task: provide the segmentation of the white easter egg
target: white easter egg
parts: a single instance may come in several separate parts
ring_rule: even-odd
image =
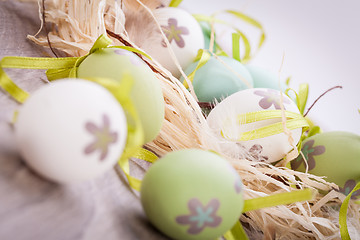
[[[30,167],[42,176],[59,183],[70,183],[88,180],[100,175],[114,166],[123,152],[127,137],[127,124],[124,112],[118,101],[104,88],[96,83],[79,79],[62,79],[44,86],[33,93],[20,109],[15,127],[15,134],[21,155]]]
[[[166,7],[154,10],[154,14],[161,27],[165,34],[176,57],[177,58],[182,69],[184,69],[194,61],[197,55],[198,50],[204,48],[204,37],[200,25],[191,14],[179,8]],[[156,60],[176,77],[180,77],[180,72],[176,66],[171,56],[163,38],[157,38],[151,45],[147,44],[144,50],[152,56]]]
[[[213,109],[208,116],[207,121],[210,127],[218,136],[223,138],[220,144],[224,151],[231,156],[241,156],[244,151],[248,153],[252,159],[260,161],[273,162],[277,161],[285,157],[287,153],[293,149],[288,139],[288,135],[281,133],[257,139],[242,141],[238,141],[240,134],[276,123],[281,122],[281,118],[274,118],[243,124],[239,124],[237,120],[239,114],[244,114],[250,112],[269,110],[277,110],[281,109],[280,104],[280,97],[281,92],[277,90],[264,88],[253,88],[240,91],[233,94],[226,98]],[[297,106],[290,98],[283,94],[283,103],[285,110],[290,112],[299,113]],[[291,131],[295,146],[299,142],[302,132],[302,128],[300,127]]]

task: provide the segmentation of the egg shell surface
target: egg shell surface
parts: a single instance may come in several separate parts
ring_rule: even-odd
[[[308,172],[318,176],[326,176],[326,181],[333,182],[340,186],[340,191],[346,195],[352,190],[357,182],[360,181],[360,136],[349,132],[333,131],[335,132],[324,132],[310,137],[304,141],[301,150],[307,160]],[[300,154],[297,159],[291,161],[291,166],[293,170],[305,172],[306,168],[305,163],[302,156]],[[359,198],[360,196],[360,191],[356,191],[353,196]]]
[[[183,69],[193,62],[197,55],[198,50],[204,48],[204,37],[200,25],[191,14],[179,8],[165,7],[154,10],[154,15],[161,26],[163,31],[166,36],[175,55],[178,60],[181,67]],[[168,70],[172,73],[172,75],[178,78],[180,76],[180,72],[171,56],[163,38],[158,38],[158,40],[144,50],[152,57]]]
[[[115,79],[113,80],[121,81],[126,74],[133,78],[134,82],[133,88],[131,92],[131,99],[133,102],[140,118],[144,131],[144,143],[152,141],[159,134],[164,118],[164,102],[160,83],[150,68],[137,56],[131,52],[123,49],[111,48],[104,49],[101,49],[93,53],[84,60],[80,65],[77,72],[77,76],[80,78],[92,78],[97,77]]]
[[[286,84],[283,82],[279,81],[279,76],[278,76],[274,73],[264,68],[258,66],[252,65],[245,65],[245,66],[251,75],[252,76],[254,88],[270,88],[272,89],[284,91],[286,88]]]
[[[197,70],[193,80],[194,91],[200,102],[214,102],[215,99],[219,102],[228,96],[234,93],[248,88],[253,86],[253,82],[252,78],[250,74],[243,64],[236,60],[228,57],[220,56],[218,61],[215,57],[211,57],[209,61],[203,66]],[[188,76],[194,71],[198,63],[197,61],[186,68],[185,72]],[[185,81],[182,77],[180,81]]]
[[[200,24],[204,37],[204,49],[209,49],[210,45],[211,35],[211,27],[209,23],[207,22],[202,22],[198,23]],[[214,47],[213,51],[216,51],[216,46],[214,43]]]
[[[73,183],[91,179],[100,175],[114,166],[122,154],[127,138],[127,124],[125,115],[121,106],[113,96],[106,89],[99,85],[85,80],[75,79],[64,79],[46,85],[34,92],[27,100],[20,109],[15,127],[15,136],[21,154],[29,166],[42,176],[59,183]]]
[[[233,147],[227,148],[228,144],[240,143],[251,156],[254,160],[270,162],[275,162],[285,157],[287,153],[293,149],[288,140],[288,136],[284,133],[281,133],[262,138],[245,141],[237,141],[242,133],[246,132],[275,123],[281,122],[281,118],[275,118],[244,124],[239,124],[237,120],[239,114],[244,114],[250,112],[269,110],[280,110],[280,91],[266,88],[253,88],[239,91],[226,98],[213,109],[208,116],[207,121],[210,127],[220,138],[225,140],[221,143],[231,157],[238,157],[243,148],[239,148]],[[300,113],[295,103],[283,93],[283,101],[285,110],[296,113]],[[298,128],[291,131],[295,146],[299,142],[302,132],[302,128]]]
[[[217,154],[197,149],[187,149],[169,153],[155,163],[146,174],[143,180],[141,190],[141,201],[146,214],[152,224],[156,226],[160,231],[174,239],[194,240],[197,239],[215,239],[219,237],[229,230],[233,226],[240,216],[244,205],[242,190],[243,186],[240,178],[238,174],[228,162]]]

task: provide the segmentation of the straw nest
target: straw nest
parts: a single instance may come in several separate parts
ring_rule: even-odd
[[[292,191],[295,185],[298,189],[309,188],[314,189],[315,197],[311,201],[269,208],[248,212],[241,216],[242,223],[249,231],[249,238],[258,239],[260,235],[266,239],[340,239],[338,219],[338,210],[345,196],[332,189],[339,188],[335,184],[327,182],[320,177],[305,173],[294,171],[288,168],[255,161],[245,152],[240,156],[230,156],[221,147],[221,141],[210,130],[194,95],[190,92],[175,78],[155,61],[148,61],[161,83],[165,104],[165,117],[161,131],[157,138],[145,146],[160,156],[170,151],[187,148],[213,149],[223,155],[237,170],[243,180],[246,199],[270,195],[275,193]],[[141,3],[137,0],[120,1],[116,0],[46,0],[45,9],[46,24],[49,31],[48,37],[53,48],[60,50],[71,56],[80,56],[87,53],[98,36],[105,33],[109,30],[118,36],[112,40],[114,45],[127,45],[139,48],[153,30],[160,29],[151,11],[161,4],[167,3],[152,0]],[[354,236],[360,231],[359,217],[359,205],[351,203],[348,210],[348,222],[350,234]],[[27,36],[38,45],[49,47],[47,36]],[[42,2],[39,0],[40,17],[43,29]],[[145,22],[148,27],[136,28]]]

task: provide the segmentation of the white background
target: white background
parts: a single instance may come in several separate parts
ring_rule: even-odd
[[[252,61],[253,64],[263,67],[278,73],[281,65],[283,54],[285,57],[280,78],[285,79],[289,76],[293,77],[289,86],[297,90],[299,83],[307,82],[310,86],[310,93],[307,108],[324,91],[336,85],[343,85],[343,90],[337,89],[327,94],[313,107],[308,116],[312,119],[326,131],[342,130],[360,134],[360,115],[358,111],[360,107],[360,98],[359,94],[360,86],[360,0],[303,0],[299,1],[281,0],[224,0],[220,1],[200,0],[193,1],[186,0],[179,6],[193,13],[201,13],[210,14],[220,10],[231,9],[240,11],[256,19],[263,25],[266,35],[266,40],[261,50]],[[246,33],[255,47],[260,32],[250,28]]]

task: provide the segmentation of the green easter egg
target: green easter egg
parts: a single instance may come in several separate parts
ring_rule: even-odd
[[[318,134],[308,138],[303,142],[302,151],[307,161],[309,173],[319,176],[326,176],[327,181],[336,183],[340,188],[340,192],[343,192],[346,196],[352,190],[358,181],[360,181],[360,136],[352,133],[337,131],[339,132],[327,132]],[[305,162],[300,154],[299,157],[291,162],[292,169],[304,172],[305,170]],[[352,196],[355,197],[360,196],[360,191],[358,191]]]
[[[228,162],[217,154],[197,149],[188,149],[169,153],[153,165],[146,174],[143,180],[141,190],[141,201],[146,214],[152,224],[165,234],[174,239],[192,240],[203,239],[215,239],[221,236],[232,228],[241,215],[244,203],[242,190],[243,186],[240,177]]]
[[[286,89],[286,85],[284,82],[280,82],[280,87],[279,84],[279,76],[278,76],[274,73],[266,69],[257,66],[251,65],[246,65],[246,67],[253,79],[254,88],[269,88],[277,90],[281,87],[282,92]]]
[[[215,99],[219,102],[228,96],[234,93],[248,88],[253,87],[253,80],[250,74],[243,64],[236,60],[228,57],[220,56],[220,61],[214,57],[211,57],[209,61],[205,65],[198,69],[196,73],[193,81],[194,91],[200,102],[213,102]],[[188,75],[194,71],[198,63],[199,62],[195,62],[188,67],[185,72]]]
[[[92,78],[96,77],[109,78],[121,81],[124,74],[128,74],[133,77],[134,83],[131,95],[132,100],[138,112],[144,131],[144,143],[151,141],[157,136],[161,128],[164,117],[164,104],[162,92],[159,80],[156,77],[149,67],[137,56],[131,52],[123,49],[115,48],[99,49],[87,57],[80,65],[77,72],[77,76],[80,78]]]
[[[209,23],[207,22],[200,22],[200,24],[204,37],[204,49],[209,49],[210,45],[211,33],[211,27]],[[216,51],[216,45],[214,45],[214,47],[213,51]]]

